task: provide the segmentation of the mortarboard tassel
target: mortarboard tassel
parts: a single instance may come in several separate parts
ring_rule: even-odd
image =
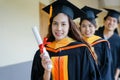
[[[52,13],[53,9],[51,4],[49,12],[50,13],[49,16],[49,20],[52,16]],[[49,23],[50,25],[50,20]]]
[[[53,9],[51,4],[50,8],[50,12],[48,13],[50,13],[49,18],[51,18],[52,17],[52,13]]]

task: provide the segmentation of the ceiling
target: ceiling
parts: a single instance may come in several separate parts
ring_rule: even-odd
[[[98,0],[99,2],[99,7],[102,8],[106,7],[111,8],[115,8],[119,10],[120,10],[120,0]]]

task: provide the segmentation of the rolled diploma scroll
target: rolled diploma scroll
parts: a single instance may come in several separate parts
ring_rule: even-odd
[[[37,27],[33,27],[32,30],[37,41],[38,45],[43,44],[43,42],[40,35],[38,30]],[[50,59],[48,52],[47,53],[45,46],[43,49],[44,56],[48,56]],[[52,68],[52,64],[48,64],[47,68],[48,66],[48,69],[50,69]]]

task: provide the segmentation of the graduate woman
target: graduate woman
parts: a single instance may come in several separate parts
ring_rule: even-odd
[[[48,42],[52,42],[51,43],[45,46],[47,50],[50,57],[50,60],[46,55],[45,57],[43,52],[41,55],[39,49],[35,54],[32,67],[31,77],[31,80],[100,80],[100,75],[95,62],[95,55],[92,53],[90,51],[86,44],[85,45],[79,34],[79,28],[78,30],[73,20],[74,19],[75,19],[78,13],[79,14],[84,14],[81,10],[66,0],[57,0],[43,9],[45,11],[46,11],[48,14],[50,10],[50,6],[52,6],[52,15],[50,19],[50,23],[47,38],[48,38]],[[47,67],[48,64],[52,64],[52,69]]]
[[[112,55],[113,61],[113,66],[114,72],[115,80],[118,80],[118,78],[120,74],[120,39],[119,35],[115,32],[114,32],[116,28],[117,28],[120,21],[119,22],[120,12],[117,11],[113,9],[106,9],[106,8],[104,9],[108,11],[108,12],[106,16],[104,18],[104,26],[100,28],[96,31],[96,35],[98,35],[105,39],[109,41],[111,48]]]
[[[96,28],[97,28],[95,19],[98,17],[96,15],[102,11],[100,10],[86,6],[85,6],[81,9],[86,12],[86,16],[82,16],[81,18],[80,25],[80,31],[82,35],[84,40],[91,46],[93,51],[96,55],[97,56],[97,60],[96,62],[100,71],[101,76],[102,80],[114,80],[113,71],[111,65],[112,67],[112,58],[110,48],[108,41],[102,39],[101,37],[94,35]]]

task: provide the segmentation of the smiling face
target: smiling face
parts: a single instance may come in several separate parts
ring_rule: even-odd
[[[94,35],[96,28],[91,22],[87,20],[83,20],[80,26],[80,30],[82,35],[84,36],[82,37],[87,37],[88,38],[92,36],[93,35]]]
[[[60,40],[67,37],[68,36],[69,26],[68,16],[63,13],[60,13],[54,17],[52,24],[52,32],[54,36],[56,41]]]
[[[118,24],[117,26],[118,23],[116,18],[108,16],[104,23],[105,29],[105,30],[109,31],[113,31],[117,28]]]

